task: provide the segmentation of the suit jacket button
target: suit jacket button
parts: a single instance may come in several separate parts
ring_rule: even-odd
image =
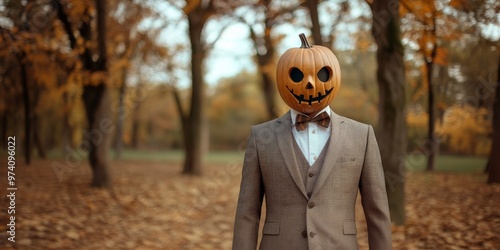
[[[317,234],[314,232],[310,232],[310,234],[309,234],[311,238],[315,236]]]
[[[315,205],[315,203],[313,202],[309,202],[308,204],[308,208],[310,208],[310,209],[314,207]]]
[[[303,238],[307,238],[307,232],[304,230],[302,233]]]
[[[310,172],[308,175],[309,177],[313,177],[314,175],[314,173]]]

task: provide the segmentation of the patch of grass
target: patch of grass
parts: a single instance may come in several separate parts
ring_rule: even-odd
[[[178,162],[182,162],[185,156],[184,151],[180,150],[153,151],[143,151],[129,150],[125,150],[122,155],[122,160],[146,160],[157,161]],[[234,161],[241,162],[243,161],[244,153],[242,152],[240,153],[236,151],[217,151],[213,152],[209,152],[205,157],[205,162],[210,163],[217,163],[221,164]]]
[[[170,162],[175,163],[179,163],[183,161],[185,156],[184,151],[180,150],[166,150],[162,151],[156,150],[135,150],[127,149],[123,150],[121,160],[148,161]],[[218,164],[223,164],[231,162],[243,162],[244,152],[234,151],[218,151],[214,152],[209,152],[205,157],[205,162],[211,164],[213,163]],[[59,150],[53,150],[48,153],[48,159],[59,160],[67,158],[65,154]],[[80,159],[87,160],[87,154],[83,151],[78,151],[76,156]],[[115,159],[115,153],[111,149],[110,154],[110,158],[111,160]]]
[[[122,153],[122,160],[130,160],[149,161],[153,161],[176,162],[181,162],[184,157],[184,152],[180,150],[167,150],[163,151],[151,150],[124,150]],[[115,154],[113,151],[110,158],[115,159]]]
[[[220,151],[216,152],[212,152],[207,155],[207,161],[217,163],[215,162],[221,163],[232,162],[236,161],[239,162],[243,162],[244,156],[244,152],[232,151]]]
[[[158,161],[177,162],[181,162],[184,160],[185,154],[182,150],[156,151],[141,151],[127,150],[123,152],[122,160],[147,160]],[[205,157],[205,162],[210,163],[221,163],[232,162],[236,161],[241,162],[243,161],[244,153],[240,153],[236,151],[216,151],[214,152],[209,152]]]
[[[481,173],[483,172],[487,162],[487,157],[475,156],[446,155],[439,155],[436,160],[435,167],[436,171],[450,172],[465,173]],[[414,154],[407,157],[406,168],[411,171],[424,171],[426,167],[427,163],[427,156]]]
[[[486,165],[487,157],[473,156],[449,155],[439,155],[436,160],[436,171],[466,173],[482,173]],[[184,152],[181,150],[166,150],[162,151],[156,150],[137,150],[125,149],[122,154],[122,160],[153,161],[180,163],[184,160]],[[243,151],[214,151],[207,154],[205,158],[205,162],[211,164],[225,164],[234,162],[243,163],[244,153]],[[407,156],[405,164],[408,171],[424,171],[427,163],[427,157],[420,154],[414,154]],[[49,159],[63,159],[66,157],[60,150],[48,152]],[[84,160],[87,156],[84,152],[78,152]],[[110,159],[115,159],[115,155],[112,150],[110,153]]]

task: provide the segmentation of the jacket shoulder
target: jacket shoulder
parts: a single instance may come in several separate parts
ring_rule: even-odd
[[[267,128],[272,126],[273,124],[278,123],[279,123],[279,118],[274,118],[276,119],[271,120],[258,124],[252,126],[252,129],[259,130],[263,128]]]
[[[282,116],[265,122],[258,124],[252,126],[252,131],[256,131],[267,130],[272,129],[278,131],[286,125],[291,123],[289,112],[288,112]]]
[[[353,131],[360,132],[366,132],[369,130],[370,124],[363,123],[343,116],[338,115],[343,119],[343,120],[346,124],[349,129]]]

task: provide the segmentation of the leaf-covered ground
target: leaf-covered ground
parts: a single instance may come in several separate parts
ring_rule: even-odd
[[[19,188],[16,194],[16,244],[10,244],[6,239],[6,215],[7,207],[5,177],[5,169],[2,170],[0,209],[2,213],[0,220],[0,249],[230,249],[235,208],[239,188],[241,164],[234,162],[225,164],[206,166],[204,177],[188,177],[179,175],[180,165],[164,164],[153,162],[113,162],[114,188],[110,191],[89,188],[90,170],[88,164],[82,164],[64,174],[62,181],[58,180],[51,166],[51,161],[37,161],[31,166],[27,167],[20,165],[15,169]],[[407,187],[407,225],[393,228],[393,244],[395,249],[500,249],[500,185],[485,185],[485,176],[480,174],[422,173],[413,173],[408,176]],[[361,207],[358,202],[357,212],[359,245],[361,249],[367,249],[367,234]]]

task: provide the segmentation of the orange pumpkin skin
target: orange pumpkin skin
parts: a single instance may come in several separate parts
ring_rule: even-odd
[[[330,104],[337,94],[341,85],[341,74],[339,62],[333,52],[326,47],[318,45],[310,46],[307,41],[304,34],[299,34],[303,45],[299,48],[292,48],[287,50],[280,58],[278,62],[276,75],[277,81],[277,87],[282,99],[289,107],[305,114],[314,115]]]

